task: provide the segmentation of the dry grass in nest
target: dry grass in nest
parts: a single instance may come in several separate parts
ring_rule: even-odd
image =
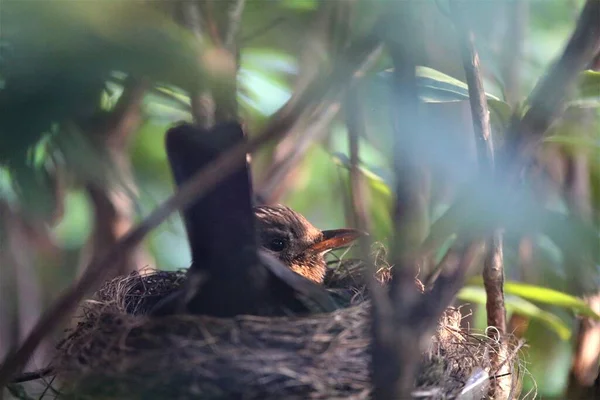
[[[268,399],[295,398],[302,399],[369,398],[371,392],[370,375],[370,302],[364,299],[364,290],[358,290],[357,304],[330,314],[305,317],[283,317],[273,318],[246,316],[230,319],[186,315],[152,318],[143,315],[156,301],[177,288],[186,279],[183,272],[161,272],[148,275],[133,274],[107,283],[86,306],[82,321],[59,346],[59,354],[53,365],[62,384],[60,391],[65,398],[89,399],[158,399],[217,398]],[[494,347],[484,335],[471,335],[460,328],[461,313],[450,307],[440,321],[429,350],[423,357],[413,398],[444,399],[456,398],[471,375],[479,369],[488,370],[490,376],[488,357]],[[519,374],[501,378],[519,382]],[[514,364],[515,351],[507,362]]]

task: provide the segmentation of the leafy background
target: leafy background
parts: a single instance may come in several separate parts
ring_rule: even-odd
[[[28,285],[19,284],[16,290],[3,287],[4,319],[0,319],[10,344],[21,338],[43,306],[73,280],[93,231],[94,212],[84,182],[119,182],[119,171],[81,122],[78,129],[69,128],[69,121],[86,121],[115,109],[127,75],[149,77],[155,85],[143,98],[142,120],[128,148],[136,190],[133,219],[139,220],[174,191],[163,145],[164,132],[177,121],[191,120],[189,90],[202,88],[202,82],[219,79],[218,69],[197,61],[211,50],[207,40],[200,41],[170,17],[170,2],[96,1],[4,1],[0,13],[1,30],[0,43],[0,186],[3,204],[43,234],[47,241],[26,241],[36,255],[29,261]],[[598,288],[598,213],[593,229],[573,221],[552,225],[535,202],[515,209],[491,200],[498,196],[497,188],[469,184],[474,164],[472,144],[464,142],[464,131],[471,132],[467,90],[450,21],[444,11],[446,2],[423,0],[421,11],[426,23],[418,73],[419,92],[432,134],[447,132],[419,146],[421,157],[432,166],[434,195],[425,218],[430,237],[438,237],[437,248],[441,256],[458,225],[476,230],[485,225],[487,212],[513,222],[514,236],[508,235],[505,246],[508,315],[525,316],[526,361],[532,378],[525,384],[530,389],[536,381],[539,395],[560,397],[567,383],[578,315],[594,315],[583,301],[573,297]],[[336,48],[310,36],[314,22],[326,7],[315,0],[254,1],[246,3],[240,30],[241,55],[238,79],[240,114],[251,136],[290,98],[305,62],[303,54],[313,41],[315,48],[309,53],[315,64],[332,65]],[[494,130],[500,140],[513,110],[518,109],[548,66],[560,53],[575,25],[582,0],[557,0],[521,2],[523,33],[521,51],[510,56],[518,65],[519,87],[509,100],[503,80],[508,21],[496,15],[508,2],[499,1],[474,4],[471,13],[481,58]],[[348,134],[341,113],[318,140],[310,144],[273,199],[298,210],[322,230],[348,225]],[[361,170],[367,182],[372,235],[386,245],[392,229],[389,211],[393,196],[391,189],[389,103],[390,63],[384,56],[358,88],[367,119],[367,132],[360,142]],[[533,198],[543,192],[546,206],[563,217],[572,215],[563,195],[547,185],[556,151],[588,154],[592,208],[600,210],[600,77],[592,71],[583,74],[569,111],[576,117],[560,120],[541,155],[542,173],[531,180]],[[144,245],[149,265],[169,271],[188,266],[190,258],[180,219],[175,216],[149,235]],[[366,0],[353,2],[356,11],[342,21],[330,42],[365,35],[373,25],[373,16],[390,3]],[[474,277],[458,296],[474,310],[468,322],[478,329],[485,329],[485,309],[473,305],[486,302],[480,279]],[[259,190],[269,173],[269,165],[287,153],[283,144],[267,147],[253,157],[253,174]],[[519,233],[537,216],[548,231],[532,240],[530,266],[525,268],[519,257]],[[452,209],[439,170],[456,185],[467,200],[462,209]],[[4,217],[2,228],[2,247],[10,252],[11,226]],[[582,241],[597,251],[590,259],[578,258]],[[0,272],[10,282],[10,257],[2,257]],[[64,171],[66,181],[57,191],[57,171]],[[583,112],[591,122],[584,126],[576,113]],[[581,263],[591,264],[586,270],[575,266]]]

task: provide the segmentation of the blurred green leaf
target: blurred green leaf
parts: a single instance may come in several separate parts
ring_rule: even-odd
[[[386,196],[392,197],[390,186],[390,182],[382,177],[383,173],[377,169],[372,167],[370,168],[362,163],[358,166],[359,171],[367,178],[370,187]],[[349,170],[351,169],[350,159],[344,154],[337,152],[332,154],[333,160],[336,164],[344,167]]]
[[[571,336],[571,330],[559,317],[549,312],[542,310],[534,304],[520,297],[508,295],[505,299],[506,309],[516,313],[539,321],[556,333],[562,340],[568,340]],[[457,297],[461,300],[481,304],[486,304],[486,295],[485,291],[482,287],[466,286],[460,290]]]
[[[582,221],[572,216],[540,208],[532,195],[526,191],[515,193],[506,188],[499,187],[479,179],[478,181],[462,188],[460,197],[456,201],[432,226],[429,235],[424,244],[424,249],[436,249],[451,235],[456,234],[463,240],[487,234],[497,227],[505,229],[507,235],[517,236],[544,233],[565,253],[582,261],[583,266],[597,257],[599,244],[598,232],[590,223]]]
[[[319,2],[316,0],[282,0],[282,6],[293,9],[306,11],[307,10],[312,10],[316,9]]]
[[[597,320],[600,320],[600,316],[592,310],[586,302],[581,299],[559,291],[544,287],[519,282],[509,281],[504,282],[504,289],[505,293],[521,297],[535,302],[568,309],[577,314]],[[483,281],[481,277],[469,279],[469,284],[476,284],[480,287],[483,287]]]
[[[551,136],[544,139],[547,143],[554,143],[561,144],[573,147],[577,147],[600,153],[600,140],[592,138],[577,136],[557,136]]]
[[[577,92],[575,100],[588,100],[595,101],[600,107],[600,72],[589,70],[581,72],[577,88]]]
[[[382,241],[386,241],[391,235],[393,226],[390,216],[390,212],[393,200],[392,192],[388,183],[379,175],[370,168],[361,163],[359,170],[366,180],[369,190],[369,194],[370,212],[375,231],[376,237]],[[349,171],[351,167],[350,159],[344,154],[335,152],[332,156],[333,160],[337,165],[342,167]],[[379,172],[383,175],[382,171]]]
[[[85,243],[90,234],[93,222],[92,209],[88,199],[83,191],[70,191],[65,195],[64,211],[65,213],[61,221],[54,227],[53,231],[60,243],[66,248],[77,249],[81,248]]]

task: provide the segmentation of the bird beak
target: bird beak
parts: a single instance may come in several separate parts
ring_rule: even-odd
[[[369,235],[368,233],[354,229],[338,229],[336,230],[331,230],[323,231],[323,236],[322,240],[311,245],[308,249],[316,253],[323,253],[335,249],[347,246],[360,237]]]

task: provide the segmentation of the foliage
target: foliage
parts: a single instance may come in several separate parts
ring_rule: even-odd
[[[30,219],[56,225],[53,232],[61,249],[79,252],[89,237],[92,208],[79,183],[89,180],[104,182],[118,179],[117,173],[91,131],[73,126],[92,126],[114,109],[128,77],[148,77],[153,86],[143,99],[144,122],[134,137],[130,153],[139,194],[136,200],[140,218],[173,192],[163,147],[164,133],[174,122],[192,119],[190,93],[200,90],[221,78],[203,57],[214,45],[208,37],[201,41],[170,16],[170,8],[161,2],[51,0],[46,2],[12,1],[2,5],[0,48],[0,192],[3,200],[22,209]],[[418,148],[418,155],[407,152],[402,157],[416,157],[431,169],[427,232],[423,247],[436,252],[438,262],[453,241],[464,242],[501,222],[507,233],[505,248],[507,274],[513,279],[505,287],[511,312],[531,318],[556,333],[561,340],[569,339],[574,319],[561,313],[566,310],[583,315],[598,317],[577,297],[587,285],[598,288],[600,257],[600,72],[583,71],[576,92],[571,95],[566,116],[556,124],[545,146],[556,146],[562,154],[587,154],[589,167],[592,216],[589,220],[578,217],[564,196],[540,194],[535,176],[516,196],[509,196],[505,187],[490,184],[491,179],[476,179],[477,167],[467,89],[455,55],[438,50],[455,39],[453,33],[444,36],[436,29],[452,31],[450,20],[439,11],[440,1],[423,1],[422,12],[429,21],[423,52],[437,49],[444,60],[428,60],[422,53],[417,73],[418,92],[426,125],[406,148]],[[302,39],[313,32],[317,18],[328,6],[314,0],[287,0],[276,2],[247,1],[240,29],[241,52],[237,94],[242,118],[252,136],[290,98],[296,78],[303,73],[305,44]],[[503,96],[504,88],[499,76],[503,61],[494,38],[485,32],[494,8],[489,4],[472,7],[481,26],[475,31],[487,76],[485,82],[492,126],[498,147],[512,118],[528,108],[523,95],[531,89],[561,48],[574,26],[571,2],[531,2],[527,44],[521,56],[515,58],[523,71],[520,103],[512,104]],[[367,127],[360,141],[360,172],[367,184],[368,209],[374,239],[388,244],[393,229],[390,214],[393,199],[391,118],[390,61],[382,56],[376,67],[357,83]],[[297,209],[321,228],[339,227],[348,221],[343,206],[348,198],[350,160],[346,127],[339,116],[327,139],[311,147],[293,173],[281,201]],[[385,2],[359,0],[353,13],[331,28],[329,44],[316,41],[311,59],[318,68],[330,68],[346,37],[359,37],[373,30],[375,17]],[[175,218],[151,234],[145,245],[163,270],[184,267],[189,259],[180,222]],[[519,263],[519,237],[532,235],[534,254],[531,270],[523,271]],[[255,177],[264,177],[267,164],[276,157],[276,148],[268,147],[256,155]],[[465,286],[459,297],[464,301],[483,303],[480,284]],[[532,330],[527,338],[538,362],[552,358],[538,349]],[[66,193],[59,192],[55,171],[67,171],[69,186]],[[56,209],[64,203],[65,214],[55,222]],[[450,193],[458,193],[461,200],[455,203]]]

